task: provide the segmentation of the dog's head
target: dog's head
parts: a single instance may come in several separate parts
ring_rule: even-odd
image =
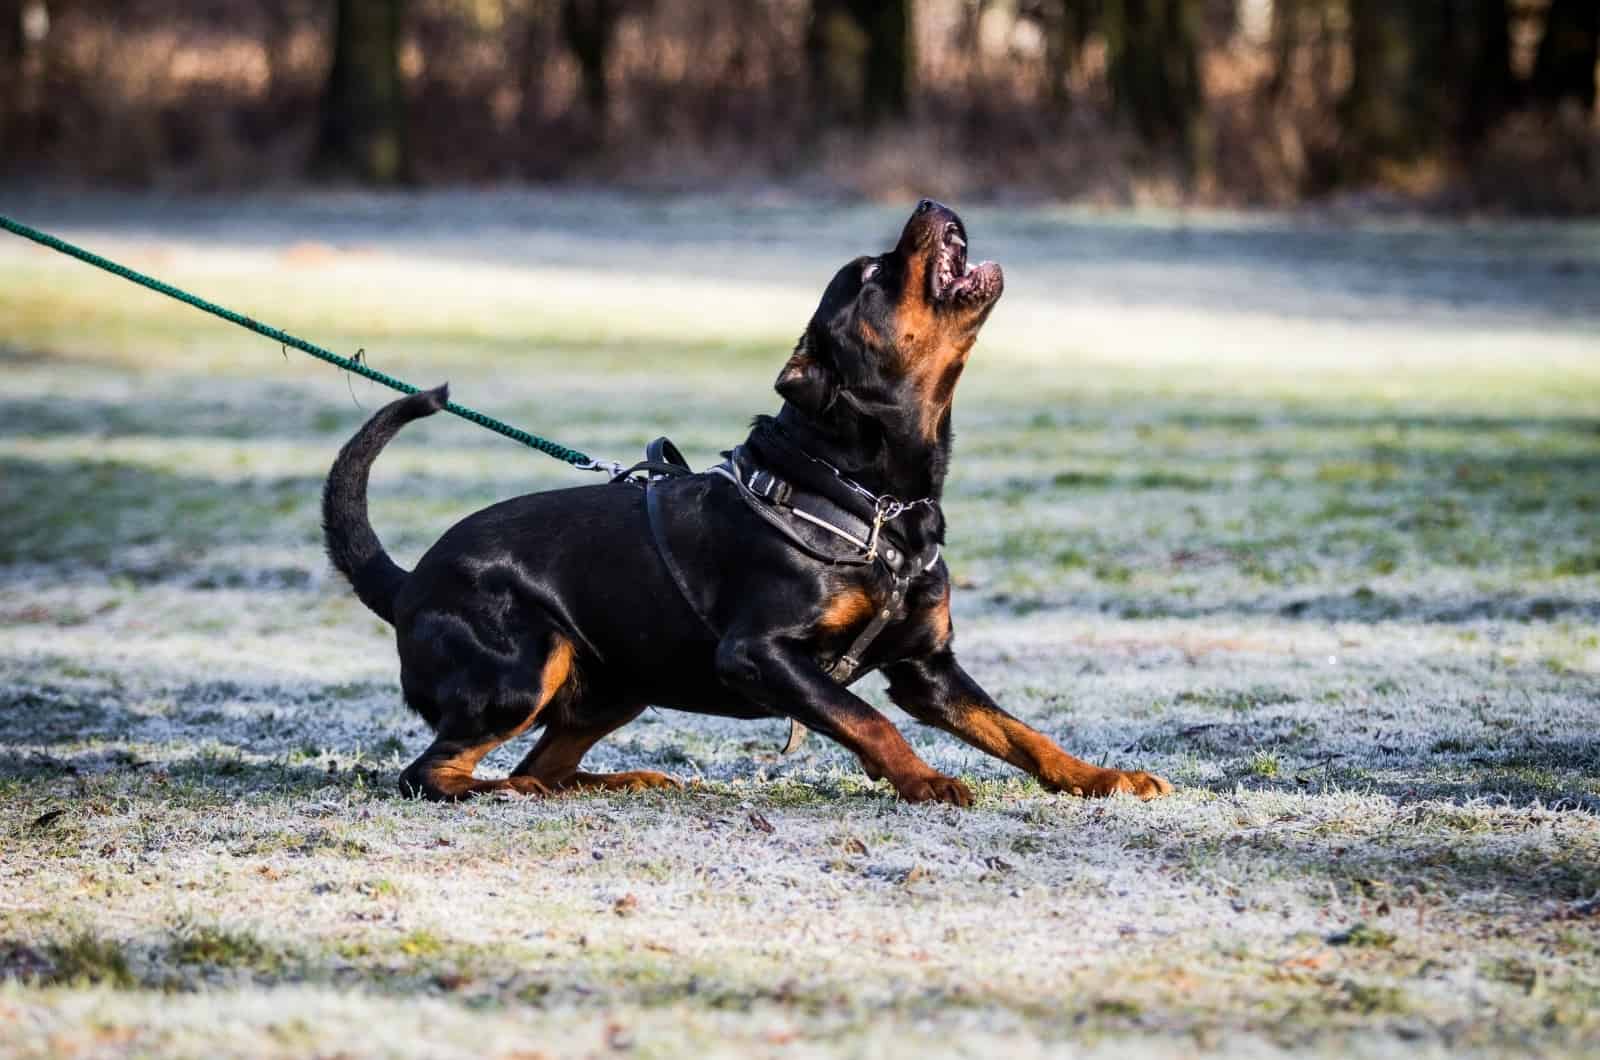
[[[993,261],[968,266],[966,229],[958,216],[945,206],[926,198],[919,203],[893,249],[879,256],[858,258],[839,270],[826,289],[802,339],[777,379],[776,389],[790,405],[816,418],[844,405],[887,426],[895,433],[934,442],[946,422],[955,387],[980,329],[1003,290],[1003,273]]]

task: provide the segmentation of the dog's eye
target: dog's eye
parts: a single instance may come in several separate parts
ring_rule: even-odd
[[[861,282],[864,284],[870,281],[879,272],[881,267],[878,262],[874,261],[868,263],[863,266],[861,274]]]

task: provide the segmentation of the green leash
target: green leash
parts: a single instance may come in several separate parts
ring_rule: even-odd
[[[287,346],[406,394],[416,394],[420,388],[379,371],[359,360],[347,358],[95,254],[0,214],[0,227],[22,237],[160,293]],[[515,427],[463,405],[448,402],[445,411],[584,470],[616,472],[621,465],[603,464],[581,452]]]

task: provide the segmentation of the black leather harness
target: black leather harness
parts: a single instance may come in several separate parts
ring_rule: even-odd
[[[936,542],[917,555],[910,555],[904,540],[888,523],[916,504],[935,505],[930,499],[905,503],[895,498],[871,493],[826,462],[807,456],[837,478],[847,491],[871,507],[871,518],[865,518],[824,494],[793,483],[760,466],[741,448],[735,448],[706,473],[729,480],[750,509],[800,550],[827,563],[849,566],[880,566],[890,577],[892,587],[883,605],[839,658],[820,661],[826,673],[841,684],[849,684],[857,675],[864,653],[894,618],[913,579],[937,564],[941,552]],[[636,483],[645,487],[647,512],[654,546],[684,601],[713,635],[717,633],[698,605],[666,539],[659,491],[649,488],[657,480],[694,474],[673,443],[663,436],[646,446],[646,459],[619,473],[611,481]],[[842,542],[845,548],[824,548],[801,532],[801,525],[817,528]],[[791,718],[790,735],[781,753],[789,754],[801,745],[807,730]]]

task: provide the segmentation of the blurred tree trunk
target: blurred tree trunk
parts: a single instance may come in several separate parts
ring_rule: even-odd
[[[1209,130],[1206,123],[1199,55],[1205,11],[1204,0],[1105,0],[1102,21],[1108,52],[1108,76],[1117,108],[1128,117],[1147,144],[1178,144],[1192,177],[1209,170]]]
[[[563,39],[578,63],[582,94],[593,118],[602,124],[607,120],[609,109],[609,90],[606,77],[609,56],[623,8],[623,0],[562,0],[560,22]]]
[[[869,121],[903,118],[908,113],[914,65],[911,0],[858,0],[855,6],[868,35],[865,105]]]
[[[519,124],[525,133],[535,127],[541,114],[548,61],[552,52],[554,19],[552,5],[543,0],[533,0],[527,7],[524,17],[520,49],[516,54],[517,83],[520,96]]]
[[[22,24],[23,12],[23,0],[0,0],[0,76],[10,78],[15,76],[23,56],[24,40]]]
[[[1545,29],[1538,46],[1531,83],[1531,96],[1541,104],[1553,107],[1569,99],[1577,101],[1586,111],[1592,110],[1596,100],[1595,66],[1600,59],[1600,0],[1552,0],[1546,19]]]
[[[1074,72],[1091,27],[1090,0],[1032,0],[1019,6],[1019,13],[1037,21],[1044,42],[1046,75],[1051,101],[1062,112],[1070,106],[1069,79]]]
[[[15,162],[27,155],[32,144],[30,113],[36,104],[30,83],[29,42],[25,26],[26,0],[0,0],[0,166],[5,161]],[[48,20],[48,13],[40,3],[40,10]]]
[[[0,0],[0,145],[3,145],[18,104],[25,43],[22,26],[22,0]]]
[[[1348,151],[1346,175],[1367,179],[1389,164],[1409,164],[1469,148],[1481,139],[1512,104],[1517,93],[1511,66],[1510,13],[1506,0],[1349,0],[1353,77],[1340,109]]]
[[[1240,9],[1241,0],[1208,0],[1203,13],[1205,29],[1209,39],[1224,42],[1230,41],[1240,30],[1242,21]]]
[[[404,88],[399,67],[399,51],[404,0],[336,0],[334,58],[323,99],[320,129],[312,169],[325,176],[353,177],[369,183],[388,184],[410,179],[405,122]]]
[[[1479,142],[1516,102],[1517,88],[1511,60],[1511,14],[1507,0],[1458,0],[1460,16],[1455,36],[1456,51],[1461,56],[1457,76],[1465,81],[1460,88],[1464,109],[1458,124],[1458,142],[1469,148]]]
[[[1414,48],[1407,11],[1393,0],[1350,0],[1350,45],[1353,70],[1351,84],[1341,104],[1341,118],[1354,156],[1350,164],[1363,174],[1375,162],[1406,154],[1414,147],[1412,120],[1415,114],[1407,99],[1413,83]]]
[[[1273,99],[1280,99],[1285,95],[1291,82],[1294,60],[1301,43],[1301,23],[1304,0],[1271,0],[1270,48],[1272,56],[1272,71],[1267,89]]]
[[[1341,115],[1351,156],[1348,160],[1352,176],[1367,178],[1387,163],[1412,163],[1432,153],[1442,142],[1440,116],[1451,87],[1439,76],[1444,57],[1442,26],[1446,17],[1438,0],[1350,0],[1350,35],[1353,72],[1350,87],[1341,105]]]
[[[1343,38],[1349,0],[1270,0],[1269,45],[1273,68],[1267,89],[1275,99],[1287,97],[1323,99],[1332,95],[1337,80],[1336,53]]]
[[[911,0],[813,0],[805,43],[814,109],[827,122],[849,121],[868,124],[905,117],[909,107],[914,60]]]

